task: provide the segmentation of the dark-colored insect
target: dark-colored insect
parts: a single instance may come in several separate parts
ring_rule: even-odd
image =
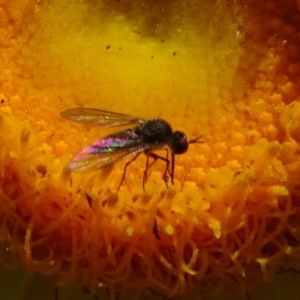
[[[70,171],[83,172],[94,171],[125,158],[131,158],[125,165],[122,177],[118,188],[118,192],[125,177],[127,167],[131,163],[138,157],[140,153],[144,152],[147,157],[146,166],[143,177],[143,190],[147,177],[147,171],[154,163],[158,159],[162,160],[166,163],[166,167],[163,176],[166,186],[170,176],[172,185],[174,182],[175,155],[186,153],[190,143],[201,143],[200,136],[194,139],[188,141],[186,135],[180,131],[173,131],[169,123],[162,119],[156,118],[146,120],[138,117],[125,114],[90,108],[72,108],[61,112],[61,117],[87,125],[94,125],[104,127],[116,127],[134,125],[136,126],[129,129],[125,129],[109,135],[87,147],[81,150],[73,159],[69,164]],[[153,152],[158,149],[166,148],[166,157],[160,156]],[[170,149],[171,155],[171,160],[169,160],[168,153],[168,149]],[[149,157],[153,158],[153,162],[149,163]]]

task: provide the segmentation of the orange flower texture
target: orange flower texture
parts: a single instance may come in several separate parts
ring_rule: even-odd
[[[129,1],[77,0],[30,0],[2,1],[0,5],[0,215],[0,262],[6,267],[21,267],[27,271],[54,277],[58,287],[75,281],[92,295],[105,291],[109,299],[140,299],[147,295],[187,299],[221,293],[232,295],[250,295],[253,289],[282,271],[300,271],[300,64],[300,0],[182,1],[139,0]],[[111,147],[97,150],[96,159],[105,152],[106,163],[80,172],[74,172],[70,164],[79,157],[83,166],[92,155],[77,155],[83,151],[92,151],[91,145],[102,145],[106,137],[126,132],[152,118],[164,119],[171,127],[171,131],[183,131],[191,143],[185,153],[172,157],[174,149],[166,142],[150,149],[151,155],[142,153],[133,161],[123,153],[115,155]],[[77,116],[77,122],[62,117],[61,112],[74,107],[78,113],[90,108],[138,117],[139,122],[128,122],[122,127],[102,126],[111,116],[92,116],[98,120],[85,122]]]

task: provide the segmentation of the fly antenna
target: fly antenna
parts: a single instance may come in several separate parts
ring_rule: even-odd
[[[205,143],[200,139],[204,136],[202,135],[199,136],[193,139],[189,140],[188,144],[189,142],[189,144],[196,143]]]

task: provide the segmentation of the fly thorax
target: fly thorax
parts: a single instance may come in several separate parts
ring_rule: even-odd
[[[161,119],[155,118],[157,119],[151,119],[146,121],[137,127],[135,129],[135,133],[143,139],[145,143],[154,144],[167,144],[170,139],[172,135],[172,129],[170,125],[165,121]]]

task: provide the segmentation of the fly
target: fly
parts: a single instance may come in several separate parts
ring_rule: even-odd
[[[147,179],[147,171],[153,165],[156,160],[160,159],[166,163],[166,167],[163,176],[166,186],[170,176],[172,185],[174,182],[175,155],[182,154],[188,150],[189,144],[196,143],[202,143],[200,140],[201,136],[188,141],[186,135],[181,131],[173,131],[169,123],[162,119],[156,118],[146,120],[135,116],[103,110],[90,108],[72,108],[60,112],[63,118],[83,124],[104,127],[134,126],[132,128],[121,130],[107,136],[82,149],[72,160],[68,166],[71,171],[80,172],[87,172],[99,170],[103,167],[114,163],[122,159],[131,159],[125,164],[121,181],[118,187],[117,191],[119,191],[125,177],[127,167],[143,152],[147,157],[146,166],[143,176],[143,190]],[[163,149],[166,148],[166,157],[160,156],[153,152],[158,149]],[[153,162],[149,163],[149,158],[153,158]],[[171,161],[169,158],[169,149],[171,153]]]

